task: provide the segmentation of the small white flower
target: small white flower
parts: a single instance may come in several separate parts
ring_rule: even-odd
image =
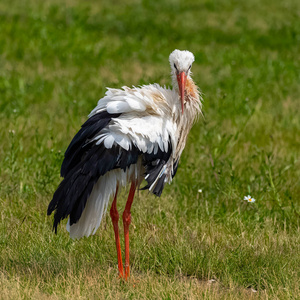
[[[15,135],[15,130],[11,129],[9,131],[10,134]]]
[[[202,189],[198,189],[198,193],[202,193]]]
[[[255,199],[249,195],[247,196],[245,196],[244,199],[245,200],[249,202],[255,202]]]

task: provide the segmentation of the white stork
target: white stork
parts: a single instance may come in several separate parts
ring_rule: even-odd
[[[177,170],[179,160],[186,143],[187,136],[197,116],[201,111],[201,95],[191,77],[191,68],[195,56],[189,51],[174,50],[169,57],[173,85],[173,89],[162,87],[157,84],[129,88],[115,89],[108,88],[104,97],[100,100],[67,148],[61,170],[62,181],[54,194],[47,211],[48,215],[55,211],[53,227],[57,233],[57,227],[60,221],[69,216],[67,228],[72,238],[78,238],[95,234],[105,213],[111,196],[115,196],[110,211],[114,229],[117,251],[119,273],[120,277],[124,277],[118,226],[119,215],[117,209],[117,196],[119,188],[131,183],[130,191],[123,215],[123,220],[125,240],[125,280],[129,275],[129,226],[131,222],[131,215],[130,211],[135,192],[145,178],[147,184],[141,189],[147,189],[156,195],[160,197],[166,182],[170,183]]]

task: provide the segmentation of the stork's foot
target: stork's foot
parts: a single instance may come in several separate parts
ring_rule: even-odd
[[[114,199],[111,207],[110,214],[112,221],[114,229],[117,252],[118,260],[119,278],[123,278],[127,281],[130,275],[129,256],[129,226],[131,222],[131,215],[130,211],[134,196],[136,188],[135,182],[132,182],[129,194],[123,214],[123,220],[125,240],[125,277],[124,275],[122,258],[120,245],[119,230],[118,225],[119,215],[117,209],[117,197],[118,187],[117,187]]]

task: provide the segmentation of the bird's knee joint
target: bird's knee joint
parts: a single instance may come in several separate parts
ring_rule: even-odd
[[[123,223],[128,224],[128,226],[131,222],[131,215],[130,211],[129,213],[125,211],[124,210],[123,217]]]
[[[110,211],[110,215],[112,220],[114,221],[118,221],[119,219],[119,214],[117,210],[112,208]]]

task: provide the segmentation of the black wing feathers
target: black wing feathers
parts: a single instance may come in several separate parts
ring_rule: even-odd
[[[101,130],[106,127],[112,118],[117,118],[122,114],[110,114],[105,111],[94,115],[87,120],[82,126],[82,127],[74,137],[67,149],[65,153],[65,157],[61,169],[61,176],[65,177],[69,171],[73,169],[81,160],[85,152],[89,151],[93,144],[94,143],[86,143],[91,139]]]
[[[154,182],[156,181],[154,189],[152,191],[156,196],[160,196],[164,188],[166,175],[163,172],[157,180],[157,178],[169,159],[172,152],[172,146],[170,142],[168,144],[168,151],[166,152],[163,151],[159,148],[158,152],[155,155],[154,152],[149,154],[147,153],[143,155],[144,161],[144,165],[146,169],[145,177],[146,177],[147,184],[146,186],[142,188],[142,190],[149,189]]]
[[[175,175],[176,175],[178,167],[179,161],[179,159],[177,159],[173,164],[173,170],[172,177],[173,179]]]
[[[69,172],[58,188],[54,195],[52,200],[49,205],[48,210],[48,216],[55,210],[54,223],[55,232],[60,221],[70,215],[70,225],[76,223],[79,219],[85,207],[87,200],[91,193],[94,186],[100,177],[109,171],[115,169],[120,168],[125,171],[131,164],[137,163],[139,152],[136,148],[132,149],[130,153],[119,146],[114,146],[110,149],[106,149],[103,144],[101,145],[92,147],[81,162]]]

